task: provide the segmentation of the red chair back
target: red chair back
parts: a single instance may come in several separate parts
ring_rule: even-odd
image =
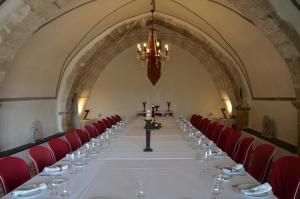
[[[238,163],[243,164],[246,169],[250,155],[251,150],[255,139],[252,137],[246,137],[248,138],[244,138],[240,143],[236,153],[233,159],[236,163]]]
[[[247,169],[248,173],[254,177],[255,179],[261,183],[265,182],[267,178],[268,173],[272,162],[273,157],[275,153],[275,148],[273,145],[269,144],[262,144],[258,146],[257,146],[253,152],[252,159]]]
[[[98,135],[98,130],[96,126],[98,124],[96,123],[95,122],[93,126],[86,125],[85,128],[88,133],[90,138],[96,138]]]
[[[230,135],[228,135],[226,140],[225,143],[224,152],[226,152],[229,157],[233,158],[234,156],[234,151],[236,150],[238,143],[239,140],[241,136],[241,132],[239,131],[232,131]]]
[[[105,132],[108,127],[106,125],[103,121],[98,121],[97,123],[100,128],[101,128],[101,132],[100,135]]]
[[[75,133],[77,134],[80,139],[82,145],[90,141],[90,138],[88,133],[86,132],[88,131],[84,131],[81,129],[75,129]]]
[[[203,119],[201,123],[200,130],[203,134],[206,134],[207,132],[207,128],[210,122],[210,119],[209,121],[206,117],[205,119]]]
[[[49,146],[54,155],[56,161],[58,161],[65,157],[70,151],[68,143],[64,140],[57,138],[50,140],[48,143]]]
[[[118,114],[114,115],[118,118],[118,122],[120,122],[122,119]]]
[[[199,131],[201,126],[202,125],[202,121],[205,120],[201,117],[203,116],[197,115],[195,118],[195,129],[196,127]]]
[[[73,151],[74,151],[81,147],[81,141],[79,137],[76,133],[72,132],[70,133],[65,134],[65,138],[67,141],[72,152]]]
[[[222,130],[224,127],[224,125],[220,124],[218,125],[213,129],[211,139],[215,144],[218,144],[220,135],[222,131]]]
[[[30,175],[29,168],[25,161],[23,159],[16,157],[5,157],[1,159],[0,160],[0,178],[2,187],[5,194],[6,194],[13,190],[17,187],[29,180],[31,178]]]
[[[207,130],[205,134],[207,138],[212,139],[212,134],[214,130],[218,123],[217,122],[213,122],[208,125]]]
[[[279,159],[275,162],[272,172],[272,175],[270,181],[270,185],[272,186],[272,190],[274,194],[279,198],[277,199],[299,199],[300,197],[300,159],[299,157],[291,156],[287,156]]]
[[[29,149],[28,154],[29,158],[33,161],[36,173],[38,174],[38,173],[42,172],[45,167],[53,165],[55,162],[53,154],[49,148],[44,146],[33,146],[33,147]]]
[[[110,124],[109,120],[105,119],[102,119],[102,120],[105,124],[107,128],[111,128],[112,125]]]
[[[226,128],[222,130],[219,137],[219,141],[218,141],[217,145],[220,149],[224,151],[225,149],[226,140],[229,135],[233,132],[233,129],[232,128],[226,127]]]
[[[163,115],[163,114],[159,112],[155,112],[155,116],[162,117]]]
[[[190,123],[194,126],[195,126],[195,121],[197,114],[193,114],[190,119]]]
[[[111,116],[110,119],[113,125],[116,125],[117,121],[114,116]]]
[[[114,119],[117,124],[119,121],[118,117],[116,116],[112,116]]]
[[[110,122],[111,126],[114,125],[114,121],[109,117],[105,118]]]

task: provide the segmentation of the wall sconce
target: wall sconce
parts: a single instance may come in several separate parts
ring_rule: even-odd
[[[78,97],[78,113],[79,115],[82,114],[84,106],[85,106],[88,98],[84,97],[80,97],[79,99]]]
[[[227,111],[228,111],[230,117],[232,114],[232,105],[230,100],[228,99],[226,100],[224,100],[224,102],[226,106]]]

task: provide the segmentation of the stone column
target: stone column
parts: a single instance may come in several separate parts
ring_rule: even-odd
[[[298,150],[297,148],[298,155],[300,155],[300,100],[296,100],[298,101],[292,102],[292,103],[297,110],[297,142],[298,144],[297,143],[298,147],[297,145]]]

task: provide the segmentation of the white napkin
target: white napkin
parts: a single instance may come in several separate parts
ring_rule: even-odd
[[[12,192],[13,195],[16,196],[27,196],[36,194],[41,192],[47,189],[47,187],[46,183],[42,183],[38,184],[29,184],[21,186]]]
[[[44,172],[49,173],[56,172],[60,172],[65,170],[68,169],[68,165],[53,165],[55,166],[46,167],[44,168]]]
[[[251,196],[252,195],[258,195],[266,193],[272,191],[272,188],[269,183],[265,183],[260,185],[250,187],[250,188],[241,189],[241,191],[243,194]]]
[[[229,175],[238,173],[243,170],[243,165],[241,164],[235,164],[235,165],[228,167],[223,168],[223,173]]]

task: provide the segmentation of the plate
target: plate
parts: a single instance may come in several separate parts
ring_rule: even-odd
[[[47,189],[47,185],[44,183],[33,183],[31,184],[26,184],[19,187],[11,193],[14,197],[20,198],[37,196],[46,191]]]
[[[271,190],[270,192],[262,193],[263,194],[251,195],[243,195],[247,198],[254,199],[273,199],[274,197],[273,193],[272,192]],[[236,186],[239,190],[240,192],[241,190],[242,189],[248,189],[255,186],[260,185],[258,184],[253,184],[249,183],[251,184],[241,184],[237,186]]]
[[[266,193],[255,195],[250,195],[252,196],[246,195],[245,196],[246,198],[255,199],[273,199],[274,197],[273,193],[272,192],[268,192]]]

